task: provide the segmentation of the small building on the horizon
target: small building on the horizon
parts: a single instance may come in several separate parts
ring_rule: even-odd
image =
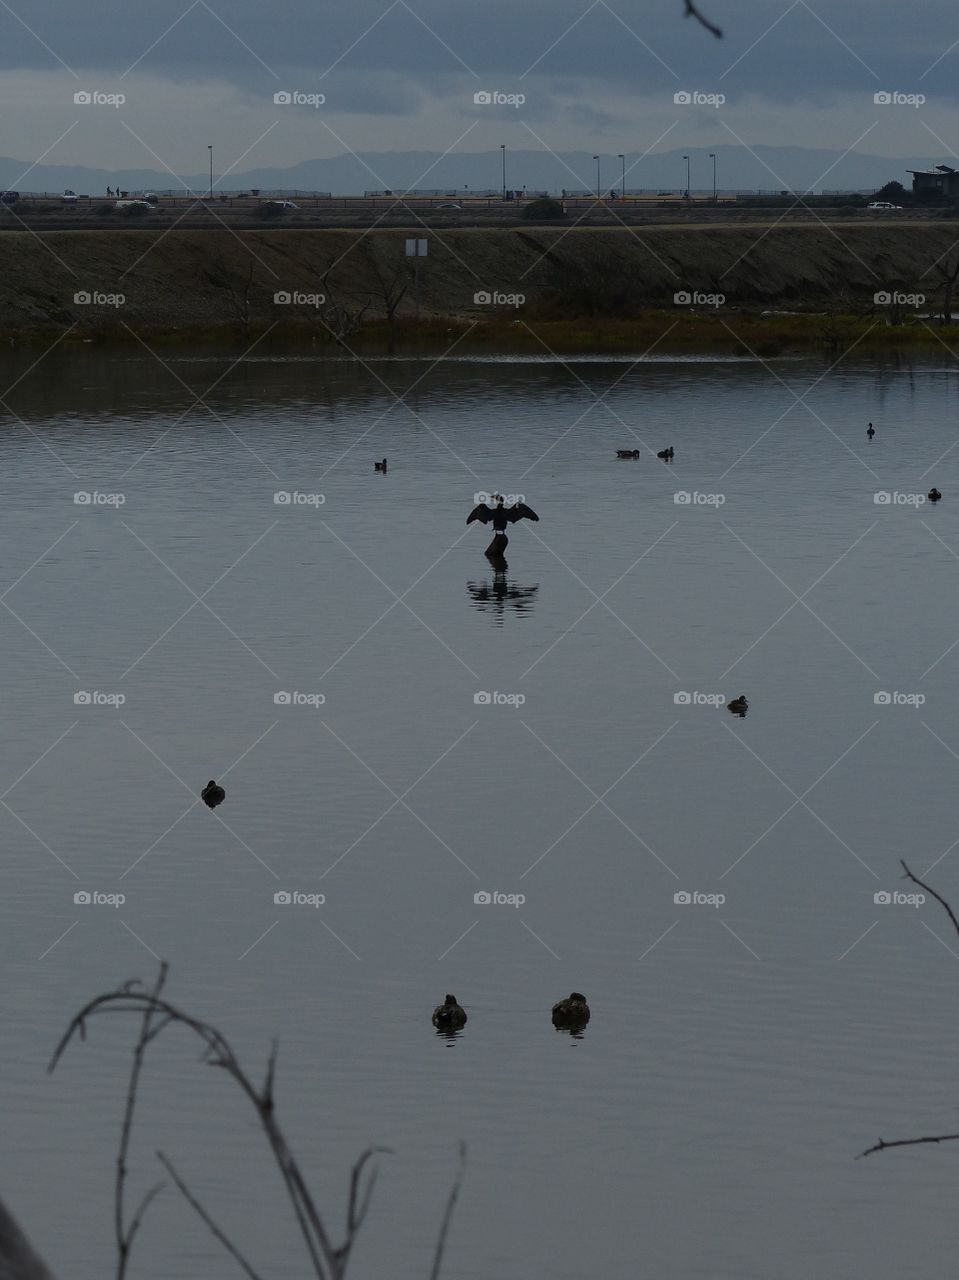
[[[959,170],[947,165],[938,165],[928,170],[907,170],[913,177],[912,189],[914,195],[919,196],[930,193],[948,197],[959,197]]]

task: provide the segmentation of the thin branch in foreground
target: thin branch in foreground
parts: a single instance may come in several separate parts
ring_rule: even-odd
[[[891,1141],[886,1141],[881,1138],[876,1144],[859,1154],[856,1159],[862,1158],[875,1152],[884,1150],[889,1148],[925,1144],[936,1144],[948,1141],[959,1140],[959,1134],[942,1135]]]
[[[722,30],[707,19],[698,9],[693,0],[684,0],[684,16],[696,19],[703,27],[717,38],[721,39],[724,36]]]
[[[174,1183],[183,1196],[216,1238],[239,1264],[251,1280],[261,1280],[259,1275],[203,1207],[192,1194],[172,1164],[162,1151],[157,1151],[157,1157],[167,1170]]]
[[[871,1154],[891,1148],[928,1144],[937,1144],[959,1139],[959,1133],[888,1141],[880,1138],[878,1142],[859,1154],[856,1158],[860,1159]],[[904,860],[900,859],[906,877],[922,888],[942,905],[949,917],[957,933],[959,933],[959,922],[948,901],[922,880],[911,872]]]
[[[911,880],[925,890],[941,904],[947,913],[958,935],[959,933],[959,922],[950,905],[941,895],[920,879],[911,872],[904,860],[900,860],[905,873],[905,877]]]
[[[115,1227],[118,1249],[118,1280],[122,1280],[130,1255],[130,1246],[159,1187],[147,1193],[128,1224],[123,1206],[134,1116],[145,1052],[164,1029],[176,1025],[190,1032],[201,1043],[200,1063],[223,1070],[234,1082],[253,1109],[294,1214],[309,1265],[305,1269],[317,1280],[344,1280],[351,1252],[369,1210],[377,1176],[376,1157],[389,1149],[373,1146],[362,1153],[351,1169],[345,1233],[341,1244],[335,1244],[277,1117],[274,1097],[277,1045],[272,1046],[263,1080],[259,1088],[240,1062],[228,1040],[216,1027],[170,1003],[163,994],[168,968],[164,963],[151,990],[131,981],[88,1001],[71,1019],[52,1056],[48,1069],[52,1072],[75,1037],[85,1041],[88,1021],[101,1014],[120,1013],[138,1015],[139,1027],[127,1089],[115,1183]],[[166,1156],[158,1152],[159,1159],[186,1200],[246,1273],[248,1280],[261,1280],[256,1271],[194,1196]],[[465,1162],[465,1145],[460,1146],[460,1170],[450,1193],[439,1235],[431,1275],[437,1280],[453,1211],[460,1190]]]
[[[450,1191],[436,1247],[432,1269],[430,1275],[430,1280],[438,1280],[448,1232],[453,1212],[460,1190],[465,1170],[466,1156],[466,1143],[461,1141],[459,1147],[459,1166],[456,1178]]]

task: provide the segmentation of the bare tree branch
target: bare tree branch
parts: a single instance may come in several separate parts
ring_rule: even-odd
[[[902,866],[906,877],[924,889],[942,905],[947,913],[958,935],[959,933],[959,921],[948,902],[937,892],[911,872],[904,860],[900,860]]]
[[[157,1157],[167,1170],[180,1192],[212,1233],[241,1266],[251,1280],[260,1280],[259,1275],[191,1193],[172,1164],[162,1151],[157,1151]]]
[[[283,1182],[309,1258],[310,1272],[317,1280],[344,1280],[351,1251],[366,1218],[377,1179],[375,1157],[388,1149],[373,1146],[362,1153],[351,1169],[345,1236],[341,1244],[335,1246],[275,1114],[274,1087],[278,1049],[273,1042],[262,1086],[258,1088],[240,1063],[226,1037],[213,1025],[190,1015],[168,1001],[163,995],[168,969],[164,962],[151,990],[131,982],[91,1000],[74,1015],[54,1051],[48,1069],[53,1072],[74,1036],[84,1040],[88,1021],[94,1016],[110,1013],[137,1014],[140,1018],[140,1030],[135,1044],[117,1160],[115,1192],[115,1227],[118,1251],[117,1280],[123,1280],[132,1242],[159,1186],[146,1194],[129,1224],[126,1220],[124,1196],[134,1113],[146,1049],[165,1028],[178,1023],[201,1041],[200,1063],[224,1070],[235,1082],[254,1109]],[[157,1155],[185,1199],[246,1272],[250,1280],[260,1280],[255,1271],[192,1193],[164,1154]],[[445,1209],[432,1270],[432,1280],[437,1278],[450,1223],[463,1176],[466,1147],[460,1146],[460,1169]]]
[[[934,1144],[954,1140],[959,1140],[959,1134],[948,1134],[944,1135],[891,1141],[886,1141],[880,1138],[876,1144],[862,1152],[855,1158],[860,1159],[872,1153],[890,1148],[923,1144]]]
[[[430,1280],[438,1280],[445,1246],[454,1208],[459,1195],[465,1170],[466,1156],[466,1143],[461,1141],[459,1147],[459,1167],[456,1178],[450,1191],[437,1242],[432,1269],[430,1275]]]
[[[860,1153],[857,1159],[891,1148],[927,1144],[937,1144],[959,1139],[959,1133],[889,1141],[880,1138],[877,1143]],[[949,903],[935,890],[911,872],[904,860],[900,859],[906,877],[921,887],[942,905],[949,917],[955,930],[959,934],[959,922]]]
[[[705,17],[698,9],[693,0],[684,0],[684,16],[696,19],[703,27],[717,38],[722,38],[723,34],[722,30],[705,18]]]

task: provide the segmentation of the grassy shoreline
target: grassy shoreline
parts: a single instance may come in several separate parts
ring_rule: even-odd
[[[418,322],[405,317],[396,321],[391,341],[390,325],[383,319],[370,320],[339,343],[319,321],[260,326],[147,328],[105,324],[92,336],[88,330],[66,334],[60,329],[0,330],[0,339],[11,347],[44,345],[59,337],[61,346],[74,350],[83,346],[124,348],[138,345],[141,339],[167,349],[199,344],[231,351],[254,349],[261,354],[279,349],[365,356],[439,356],[453,349],[457,355],[491,355],[658,354],[690,355],[701,354],[769,357],[817,352],[840,354],[854,349],[877,354],[944,350],[959,356],[959,322],[946,327],[910,317],[904,323],[890,324],[884,315],[847,315],[831,313],[768,314],[742,309],[718,309],[709,313],[650,308],[629,317],[584,316],[563,319],[522,310],[477,321],[474,317],[429,317]]]

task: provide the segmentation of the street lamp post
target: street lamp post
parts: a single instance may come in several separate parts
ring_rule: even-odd
[[[213,196],[213,167],[214,163],[213,154],[213,145],[208,143],[209,159],[209,171],[210,175],[209,184],[209,198],[212,202]]]
[[[596,191],[597,199],[601,199],[601,183],[600,168],[601,164],[599,155],[594,155],[593,158],[597,163],[597,176]]]
[[[717,202],[717,187],[716,172],[717,158],[715,153],[709,153],[711,159],[713,163],[713,200],[714,206]]]
[[[625,190],[626,174],[625,157],[625,153],[620,153],[617,157],[621,159],[622,165],[621,199],[625,200]]]
[[[682,157],[686,164],[686,180],[685,195],[688,200],[690,197],[690,159],[689,155],[684,155]]]
[[[504,202],[506,198],[506,144],[501,144],[502,162],[502,193]]]

